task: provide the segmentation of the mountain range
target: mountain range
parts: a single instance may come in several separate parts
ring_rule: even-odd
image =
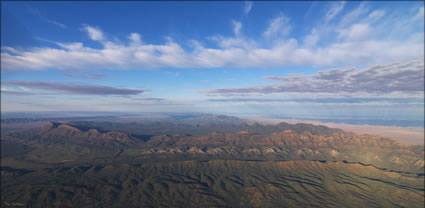
[[[307,124],[292,124],[282,123],[275,125],[248,124],[244,123],[171,124],[165,122],[141,123],[126,123],[75,121],[67,123],[49,122],[43,127],[2,133],[1,190],[2,207],[24,206],[29,207],[424,207],[424,147],[420,145],[406,145],[391,139],[378,136],[357,134],[327,127]]]

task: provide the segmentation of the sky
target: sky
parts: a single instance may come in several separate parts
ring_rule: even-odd
[[[367,121],[376,120],[397,121],[401,125],[423,125],[424,116],[424,2],[379,2],[341,1],[319,2],[260,1],[155,2],[7,2],[1,1],[1,112],[64,112],[69,111],[92,112],[198,112],[246,116],[262,116],[280,118],[347,120]]]

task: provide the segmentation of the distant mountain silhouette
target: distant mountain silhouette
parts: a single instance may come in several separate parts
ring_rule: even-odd
[[[137,140],[130,135],[124,132],[118,131],[105,131],[100,129],[92,128],[86,126],[67,124],[62,123],[58,122],[48,122],[46,125],[40,128],[14,133],[9,134],[8,137],[14,137],[19,140],[23,141],[25,143],[29,142],[33,143],[50,144],[83,143],[81,144],[87,143],[97,145],[101,145],[114,144],[118,145],[123,144],[133,143]]]

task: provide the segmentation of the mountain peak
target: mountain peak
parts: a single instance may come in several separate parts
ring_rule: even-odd
[[[62,124],[60,125],[56,128],[61,129],[66,129],[72,131],[80,132],[82,131],[77,128],[67,124]]]
[[[97,129],[86,126],[76,125],[64,123],[56,122],[48,122],[45,126],[41,128],[39,134],[41,138],[53,138],[58,141],[67,138],[73,138],[73,141],[81,141],[90,140],[93,142],[94,140],[98,141],[102,141],[113,140],[123,142],[133,142],[133,137],[126,133],[118,131],[110,131],[104,132]]]
[[[52,122],[48,122],[48,125],[47,123],[46,127],[51,128],[56,128],[62,124],[63,123],[58,122],[50,121]]]

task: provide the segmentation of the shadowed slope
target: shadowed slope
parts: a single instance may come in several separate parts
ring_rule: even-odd
[[[124,164],[100,166],[78,166],[44,169],[23,174],[11,181],[8,175],[2,175],[2,201],[19,202],[28,206],[47,207],[53,204],[63,207],[309,207],[423,207],[424,183],[423,176],[400,174],[381,170],[374,167],[340,162],[296,161],[269,162],[263,161],[212,160],[203,162],[191,161],[168,162],[137,165],[130,165]]]

